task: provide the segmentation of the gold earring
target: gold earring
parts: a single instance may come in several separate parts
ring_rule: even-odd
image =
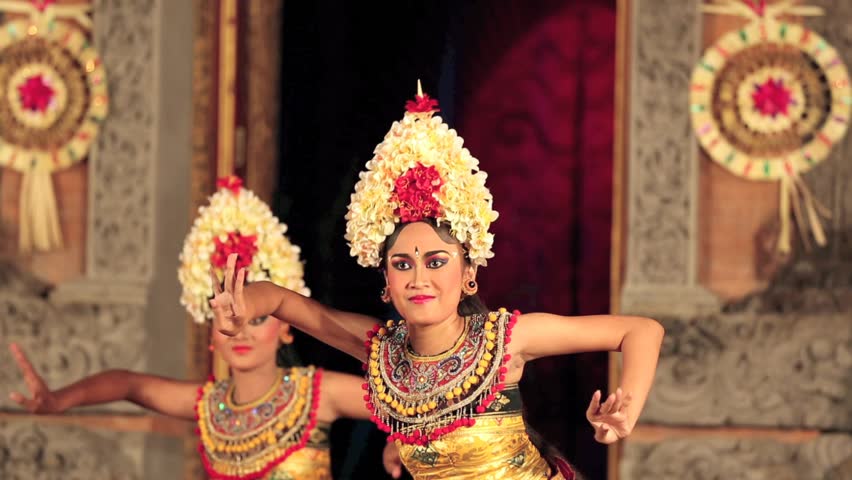
[[[386,287],[381,289],[380,296],[381,300],[385,303],[390,303],[391,300],[388,288]]]
[[[476,294],[478,290],[478,286],[475,280],[469,280],[463,287],[463,291],[467,296],[471,296]]]

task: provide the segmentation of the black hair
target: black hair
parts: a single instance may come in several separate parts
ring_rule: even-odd
[[[528,424],[525,419],[526,432],[531,442],[539,452],[542,457],[547,463],[550,468],[550,472],[547,478],[551,478],[561,472],[556,461],[561,461],[568,465],[574,475],[573,480],[583,480],[584,478],[576,469],[573,465],[567,462],[564,457],[554,445],[549,442]]]
[[[278,348],[276,354],[276,365],[283,368],[298,367],[304,366],[304,365],[295,347],[292,343],[282,343]]]

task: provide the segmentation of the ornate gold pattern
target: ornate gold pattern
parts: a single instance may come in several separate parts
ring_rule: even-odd
[[[501,415],[479,416],[474,426],[450,433],[424,446],[407,445],[397,441],[402,461],[415,480],[542,480],[548,478],[550,467],[529,439],[521,413],[515,410],[511,415]],[[563,475],[557,474],[552,479],[564,479]]]
[[[212,477],[244,480],[265,478],[269,474],[278,471],[280,466],[296,452],[304,449],[316,425],[316,411],[319,400],[319,385],[322,371],[311,367],[295,367],[282,372],[281,376],[271,390],[259,400],[250,404],[237,406],[232,402],[233,385],[227,380],[218,383],[208,382],[202,389],[197,406],[199,435],[201,439],[202,459],[208,474]],[[303,454],[301,459],[312,458],[310,454]]]
[[[287,460],[274,469],[268,476],[268,480],[332,480],[330,453],[329,449],[305,447],[295,452],[288,457]]]
[[[374,412],[373,420],[394,440],[399,439],[407,443],[424,444],[462,426],[472,426],[474,412],[483,413],[497,398],[503,388],[507,369],[504,365],[510,357],[505,351],[505,344],[510,341],[512,328],[517,319],[518,312],[510,314],[504,309],[486,315],[475,315],[465,319],[465,328],[459,339],[449,351],[443,354],[425,357],[414,354],[408,349],[408,331],[404,322],[388,322],[386,327],[377,326],[367,335],[371,337],[366,343],[369,357],[366,367],[369,381],[365,386],[369,391],[367,408]]]

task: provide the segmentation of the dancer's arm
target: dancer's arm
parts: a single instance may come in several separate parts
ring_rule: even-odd
[[[601,405],[601,392],[595,392],[586,415],[596,429],[596,438],[604,443],[610,443],[630,433],[635,425],[643,408],[653,381],[664,331],[663,327],[656,321],[648,318],[632,316],[606,315],[569,317],[540,313],[533,313],[520,316],[513,330],[511,348],[520,358],[521,363],[546,356],[595,351],[622,351],[623,361],[621,388],[610,394]]]
[[[341,418],[358,419],[365,420],[370,418],[371,413],[367,409],[363,397],[366,392],[362,389],[362,385],[365,381],[363,377],[343,373],[324,370],[322,379],[320,403],[320,415],[324,421],[331,421]]]
[[[215,328],[227,335],[234,335],[238,329],[242,327],[248,319],[271,315],[284,321],[327,344],[344,352],[362,361],[366,361],[366,352],[363,344],[367,333],[378,321],[368,316],[337,310],[326,306],[314,300],[269,282],[257,282],[244,287],[245,269],[235,272],[236,254],[231,254],[228,258],[225,273],[224,291],[219,285],[218,280],[213,282],[216,289],[214,298],[211,302],[211,307],[218,310],[215,320]]]
[[[122,370],[110,370],[98,373],[80,380],[58,390],[51,391],[29,361],[22,349],[17,344],[11,344],[9,348],[21,372],[30,394],[29,398],[18,392],[12,392],[9,397],[31,413],[46,414],[58,414],[74,407],[126,400],[164,415],[188,419],[195,419],[194,405],[200,384],[178,381],[161,377]]]
[[[363,398],[365,392],[363,388],[364,378],[359,376],[324,370],[321,391],[319,419],[329,422],[339,418],[360,419],[365,420],[370,418],[371,412],[366,408],[366,404]],[[402,471],[402,465],[396,445],[392,442],[388,442],[383,452],[382,459],[386,471],[393,478],[400,478]]]

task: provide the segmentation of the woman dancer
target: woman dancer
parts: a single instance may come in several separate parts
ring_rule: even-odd
[[[361,175],[349,206],[346,238],[360,265],[379,268],[387,281],[380,298],[396,308],[403,320],[385,322],[358,314],[335,310],[290,290],[263,281],[243,287],[245,270],[236,267],[236,254],[227,259],[224,286],[210,303],[219,313],[217,327],[226,334],[239,334],[246,319],[271,314],[364,362],[366,401],[372,420],[399,446],[402,461],[416,479],[571,479],[575,475],[564,462],[549,457],[532,443],[522,417],[518,387],[526,362],[546,356],[595,351],[619,351],[623,352],[622,386],[603,399],[600,390],[593,394],[587,413],[596,440],[607,445],[631,434],[651,387],[664,331],[657,321],[641,317],[608,315],[573,317],[550,314],[486,309],[477,296],[477,271],[492,256],[493,235],[487,229],[497,216],[479,164],[462,145],[462,139],[436,116],[437,102],[421,92],[407,104],[404,119],[394,124]]]

